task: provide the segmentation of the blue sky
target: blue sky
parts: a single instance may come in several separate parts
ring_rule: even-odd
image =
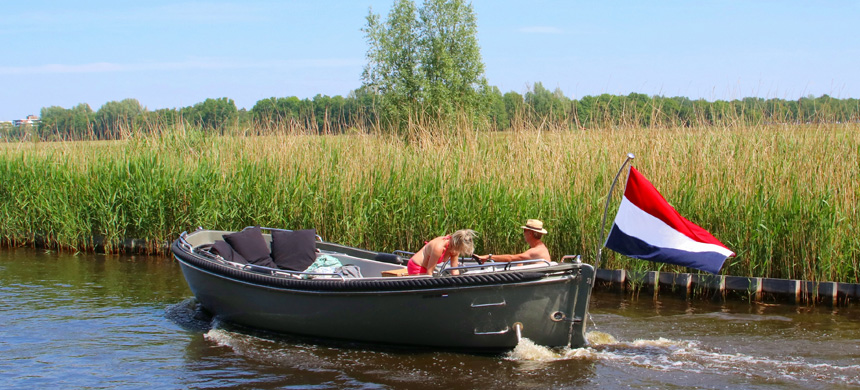
[[[260,99],[285,96],[312,97],[317,94],[345,96],[361,84],[360,75],[365,62],[366,43],[362,31],[369,8],[385,17],[394,0],[318,1],[82,1],[0,1],[0,120],[18,119],[48,106],[70,107],[86,102],[95,110],[108,101],[136,98],[150,110],[193,105],[208,98],[230,97],[241,108],[250,108]],[[487,79],[504,92],[524,92],[537,81],[552,90],[558,88],[568,97],[579,98],[587,95],[639,93],[709,99],[735,99],[749,96],[796,99],[802,96],[827,94],[840,98],[860,98],[860,40],[855,25],[860,14],[860,3],[853,1],[602,1],[542,1],[474,0]]]

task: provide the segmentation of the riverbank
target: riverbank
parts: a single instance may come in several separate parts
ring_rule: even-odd
[[[807,281],[800,280],[703,274],[675,273],[654,271],[640,272],[631,272],[623,270],[597,269],[595,288],[612,291],[626,291],[640,296],[652,294],[655,300],[660,295],[666,294],[684,297],[688,299],[696,297],[723,300],[729,299],[738,300],[747,300],[751,302],[785,302],[799,304],[821,304],[833,306],[843,306],[857,303],[860,298],[860,284],[850,283]]]
[[[250,137],[223,137],[188,128],[168,128],[122,141],[0,144],[0,235],[5,245],[30,245],[40,239],[47,246],[82,251],[122,252],[128,236],[141,239],[132,245],[148,253],[162,253],[179,232],[202,227],[235,230],[252,225],[297,229],[314,227],[325,240],[386,251],[419,247],[425,239],[467,226],[480,232],[477,250],[486,254],[522,251],[519,227],[527,218],[542,218],[551,233],[545,238],[551,252],[594,258],[601,239],[600,222],[609,185],[626,152],[636,153],[636,166],[684,216],[709,230],[739,255],[725,264],[723,273],[741,276],[860,283],[860,225],[856,203],[860,170],[860,132],[857,124],[811,126],[764,126],[729,128],[622,129],[572,132],[525,128],[501,133],[426,129],[425,135],[409,143],[395,137],[361,134],[320,136],[282,132]],[[635,271],[684,272],[680,269],[605,253],[602,267]],[[619,197],[616,193],[609,220]]]

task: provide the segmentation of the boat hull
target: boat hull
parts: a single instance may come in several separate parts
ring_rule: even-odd
[[[327,288],[317,290],[306,286],[310,281],[285,281],[283,286],[261,283],[217,271],[192,258],[193,254],[179,253],[175,244],[174,251],[188,285],[201,305],[221,320],[248,327],[289,334],[393,345],[481,351],[509,350],[519,343],[518,333],[538,344],[555,347],[565,346],[580,347],[585,345],[585,320],[593,276],[593,267],[582,263],[576,270],[510,281],[510,276],[521,275],[513,273],[487,278],[481,283],[450,284],[469,279],[466,275],[437,278],[373,278],[363,281],[365,287],[354,289]],[[392,286],[396,288],[368,288],[367,284]],[[330,280],[326,283],[345,285],[346,281]],[[299,287],[291,287],[290,283],[307,283]]]

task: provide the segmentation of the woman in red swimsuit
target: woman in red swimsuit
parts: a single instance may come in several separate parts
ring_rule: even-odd
[[[464,229],[447,236],[437,237],[430,241],[426,242],[423,248],[414,254],[407,264],[407,268],[409,275],[431,275],[437,264],[445,263],[446,259],[451,259],[450,267],[457,267],[459,264],[459,255],[470,256],[474,249],[474,243],[475,231],[468,229]],[[457,275],[458,271],[453,271],[452,274]]]

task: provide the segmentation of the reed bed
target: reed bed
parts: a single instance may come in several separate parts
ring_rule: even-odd
[[[97,142],[13,143],[0,145],[0,235],[7,245],[37,244],[82,251],[101,245],[108,251],[120,251],[125,238],[145,239],[149,252],[163,252],[179,232],[199,226],[229,230],[255,225],[293,229],[314,228],[326,240],[378,250],[418,250],[424,240],[462,228],[476,229],[480,235],[477,250],[482,253],[516,253],[526,248],[519,227],[528,218],[542,219],[550,232],[545,239],[553,255],[582,254],[585,261],[593,262],[601,242],[601,217],[611,180],[628,152],[636,154],[635,165],[685,217],[704,227],[737,253],[723,268],[723,274],[859,283],[860,231],[857,204],[860,175],[860,127],[856,124],[841,124],[649,129],[635,128],[577,131],[521,125],[508,132],[478,132],[463,124],[456,131],[422,123],[411,140],[359,131],[342,135],[310,135],[300,131],[274,131],[262,136],[215,136],[193,128],[165,128],[121,141]],[[605,251],[601,267],[684,272],[689,270],[627,258]],[[609,226],[623,188],[619,187],[611,200]]]

